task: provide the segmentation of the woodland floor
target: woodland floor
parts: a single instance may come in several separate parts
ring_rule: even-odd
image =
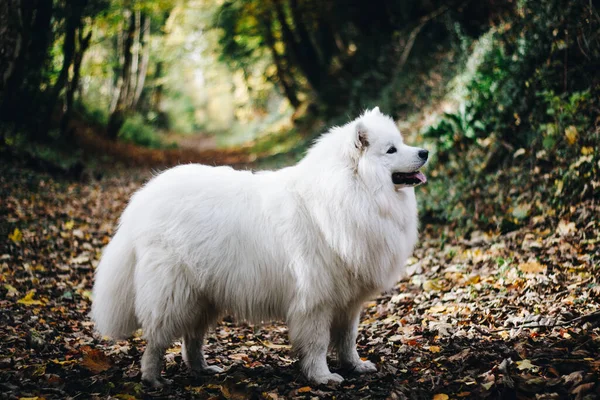
[[[393,291],[365,305],[358,342],[359,353],[377,364],[380,372],[364,377],[341,372],[347,378],[339,387],[313,386],[302,377],[288,343],[284,324],[253,326],[223,321],[209,337],[206,349],[208,360],[227,369],[222,375],[193,378],[183,365],[179,343],[175,343],[166,356],[165,377],[175,380],[173,386],[159,392],[141,385],[139,363],[145,342],[140,338],[114,343],[95,335],[89,313],[93,270],[112,234],[118,217],[131,194],[150,176],[147,172],[124,169],[84,183],[64,180],[3,163],[0,167],[0,399],[35,398],[39,399],[92,398],[268,398],[417,398],[442,400],[450,398],[591,399],[600,398],[600,261],[598,254],[600,234],[600,203],[590,202],[574,205],[566,215],[534,218],[525,228],[503,235],[478,233],[462,238],[442,227],[424,226],[421,243],[410,261],[410,275],[398,283]]]

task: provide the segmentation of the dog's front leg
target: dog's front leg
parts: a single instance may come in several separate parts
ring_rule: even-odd
[[[331,333],[333,342],[337,355],[342,367],[358,373],[369,373],[378,371],[375,364],[369,361],[362,361],[356,349],[356,340],[358,333],[358,326],[360,314],[360,305],[341,312],[337,313],[335,318],[331,327]]]
[[[301,368],[307,379],[317,384],[326,384],[330,382],[338,383],[343,381],[343,377],[338,374],[331,373],[327,365],[326,357],[330,338],[330,329],[332,317],[330,312],[322,310],[314,310],[310,312],[296,313],[288,318],[290,340],[294,349],[299,355]]]

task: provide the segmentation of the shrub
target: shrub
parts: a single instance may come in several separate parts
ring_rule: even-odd
[[[152,127],[146,123],[141,115],[135,114],[127,119],[119,132],[119,138],[124,141],[133,143],[142,146],[152,148],[161,148],[165,146],[158,132]]]

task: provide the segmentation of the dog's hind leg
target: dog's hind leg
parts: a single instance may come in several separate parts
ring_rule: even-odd
[[[369,361],[362,361],[356,349],[356,340],[358,332],[358,326],[360,314],[360,304],[338,313],[333,321],[331,328],[332,339],[337,355],[342,367],[358,373],[368,373],[377,371],[376,365]]]
[[[206,333],[216,318],[216,315],[203,315],[197,324],[195,330],[185,333],[183,336],[182,357],[189,369],[195,373],[213,374],[223,372],[223,369],[217,366],[209,366],[206,361],[203,350],[203,344]]]
[[[168,346],[165,344],[159,344],[159,342],[148,340],[147,346],[142,357],[141,363],[142,381],[155,388],[161,388],[172,383],[172,381],[162,377],[161,375],[161,371],[163,363],[163,357]]]
[[[335,373],[331,373],[327,365],[326,357],[329,344],[330,336],[331,316],[328,312],[321,310],[315,310],[312,312],[295,314],[291,315],[288,319],[290,340],[294,349],[300,355],[300,366],[307,379],[318,384],[326,384],[330,382],[339,383],[343,381],[343,377]]]

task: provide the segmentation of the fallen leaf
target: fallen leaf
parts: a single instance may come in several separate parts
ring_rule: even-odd
[[[443,287],[441,283],[440,283],[436,280],[425,280],[427,281],[423,282],[423,289],[426,291],[441,290]]]
[[[429,346],[429,351],[433,353],[439,353],[441,350],[442,349],[438,346]]]
[[[18,290],[13,286],[9,284],[5,284],[4,287],[7,291],[6,296],[9,297],[13,297],[19,294]]]
[[[8,235],[8,238],[15,243],[18,243],[22,241],[23,237],[23,235],[21,231],[17,228],[16,227],[12,233]]]
[[[66,360],[60,361],[57,359],[53,359],[52,362],[58,365],[67,365],[77,363],[77,361],[73,360]]]
[[[595,382],[592,382],[588,383],[582,384],[574,388],[571,392],[573,394],[580,395],[585,393],[592,389],[595,385]]]
[[[532,262],[520,263],[518,267],[521,272],[526,273],[540,273],[545,271],[546,270],[546,266],[536,261],[530,261]]]
[[[84,354],[81,365],[90,371],[96,374],[103,372],[109,369],[112,364],[110,358],[104,354],[101,350],[97,349],[93,349],[88,346],[81,349]]]
[[[290,345],[285,345],[275,344],[271,342],[266,340],[264,341],[259,340],[265,347],[273,349],[290,349],[293,347]]]
[[[449,398],[450,397],[446,394],[440,393],[441,394],[436,394],[433,396],[433,400],[448,400]]]
[[[116,394],[115,397],[122,400],[136,400],[136,397],[128,394]]]
[[[298,389],[298,393],[304,393],[309,392],[313,389],[311,387],[307,386],[303,387],[302,387]]]
[[[528,359],[524,359],[526,360],[518,361],[516,362],[518,370],[527,370],[537,368],[535,365],[531,364],[531,361]]]
[[[30,290],[25,296],[17,301],[17,303],[27,305],[43,305],[44,303],[40,300],[34,300],[33,297],[35,293],[35,290]]]
[[[577,385],[578,384],[583,380],[583,377],[584,371],[576,371],[569,374],[570,375],[563,376],[564,382],[567,384]]]

